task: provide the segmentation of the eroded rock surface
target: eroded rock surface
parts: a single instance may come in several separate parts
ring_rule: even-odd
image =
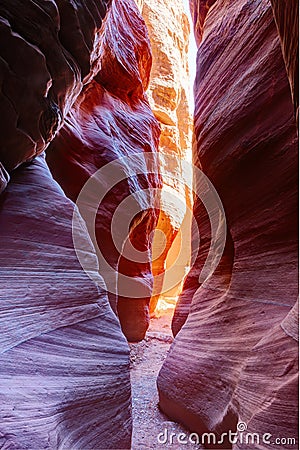
[[[260,434],[271,433],[273,437],[288,436],[296,438],[297,397],[295,391],[297,380],[297,342],[284,329],[285,318],[295,303],[297,296],[297,139],[290,88],[271,6],[268,1],[203,2],[194,2],[193,8],[199,47],[197,58],[195,133],[194,161],[212,181],[220,196],[225,210],[228,231],[224,255],[217,269],[201,287],[198,281],[202,266],[209,250],[211,230],[205,208],[196,200],[194,210],[201,236],[201,247],[193,228],[192,243],[196,262],[187,279],[173,321],[173,329],[177,336],[158,377],[160,404],[164,412],[200,433],[207,431],[223,432],[235,428],[238,421],[244,421],[250,430]],[[254,445],[250,448],[269,448],[269,445]],[[245,443],[235,448],[249,449]]]
[[[10,171],[25,161],[29,161],[44,150],[62,124],[63,119],[80,92],[84,81],[93,76],[98,59],[99,33],[107,7],[107,2],[102,0],[96,3],[92,0],[87,0],[74,4],[68,1],[52,0],[46,2],[29,0],[26,5],[21,1],[2,0],[0,6],[0,29],[1,41],[6,43],[1,48],[1,94],[0,98],[1,124],[0,159],[6,170]]]
[[[0,220],[1,235],[0,270],[1,279],[0,290],[1,305],[0,404],[0,443],[3,448],[25,449],[58,448],[66,449],[75,448],[130,448],[131,428],[129,362],[128,347],[117,320],[109,305],[104,282],[100,275],[97,285],[91,281],[81,268],[73,247],[72,234],[72,218],[74,205],[64,194],[52,177],[43,156],[39,156],[33,163],[14,172],[7,188],[2,194],[0,200],[1,207]],[[91,268],[97,268],[97,258],[83,221],[80,231],[82,238],[82,248]]]
[[[239,420],[247,424],[247,433],[259,433],[261,437],[267,431],[270,435],[262,448],[269,449],[274,448],[274,444],[279,443],[283,449],[294,449],[298,447],[297,439],[298,421],[297,404],[299,379],[298,340],[299,305],[298,301],[281,324],[274,327],[253,347],[251,354],[242,371],[237,390],[234,395],[233,404],[239,412]],[[237,449],[246,449],[245,442],[239,442],[232,448]],[[260,448],[257,444],[254,448]]]

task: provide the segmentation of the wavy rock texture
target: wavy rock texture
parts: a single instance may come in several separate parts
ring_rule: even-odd
[[[0,404],[0,448],[28,449],[55,448],[67,449],[74,448],[130,448],[131,433],[130,388],[128,348],[118,322],[109,305],[103,280],[98,274],[98,287],[84,273],[79,263],[73,247],[71,228],[74,204],[64,194],[52,177],[43,157],[39,156],[32,164],[19,168],[14,172],[7,188],[0,198],[1,209],[0,218],[1,237],[0,268],[1,281],[0,288],[1,307]],[[83,221],[81,225],[82,249],[92,269],[97,268],[97,259]]]
[[[294,437],[297,406],[295,391],[297,372],[297,345],[291,334],[287,335],[284,319],[295,303],[297,296],[297,150],[297,140],[290,90],[270,2],[241,0],[231,2],[215,1],[208,11],[202,8],[205,2],[194,2],[196,32],[202,39],[197,58],[195,136],[194,160],[210,178],[219,193],[225,209],[228,229],[225,251],[218,268],[200,288],[198,278],[210,244],[210,227],[204,208],[199,202],[195,203],[194,214],[200,228],[201,246],[199,251],[194,228],[192,232],[193,253],[197,260],[186,281],[173,321],[174,332],[178,333],[158,378],[161,408],[171,417],[184,423],[190,428],[199,432],[211,430],[219,433],[235,427],[238,420],[249,421],[249,430],[261,433],[272,433],[274,437],[284,435]],[[254,445],[250,448],[270,448],[266,446]],[[248,449],[249,445],[242,444],[238,448]]]
[[[6,188],[7,184],[9,181],[9,175],[8,173],[1,162],[0,163],[0,195],[5,188]]]
[[[154,312],[160,292],[175,297],[181,289],[184,276],[190,260],[190,248],[185,243],[189,242],[190,214],[187,208],[191,208],[191,193],[189,189],[188,174],[184,173],[181,160],[191,159],[192,119],[189,109],[189,89],[188,46],[190,29],[188,19],[181,0],[171,2],[147,0],[142,0],[137,2],[147,26],[153,54],[153,64],[147,93],[151,107],[161,126],[161,133],[159,146],[160,158],[160,170],[163,182],[161,197],[160,212],[153,244],[153,261],[152,270],[155,277],[154,286],[154,295],[151,301],[150,311]],[[171,165],[164,155],[173,155],[174,159]]]
[[[299,2],[291,0],[284,2],[277,0],[271,0],[276,24],[277,24],[279,35],[281,40],[283,55],[291,88],[295,109],[295,113],[298,120],[299,88],[299,31]]]
[[[134,153],[155,152],[159,130],[144,95],[150,73],[151,57],[144,24],[135,7],[128,2],[113,2],[103,30],[102,21],[106,13],[106,1],[58,1],[37,2],[1,2],[0,7],[2,40],[6,43],[1,49],[1,82],[0,107],[2,112],[0,158],[1,224],[0,248],[1,296],[1,369],[0,445],[4,448],[36,449],[47,448],[130,448],[131,432],[131,416],[128,348],[119,323],[108,302],[106,285],[100,275],[97,257],[83,220],[72,226],[74,204],[69,198],[80,190],[88,177],[106,161]],[[132,321],[139,321],[140,330],[133,332],[134,337],[142,335],[147,325],[147,311],[151,290],[151,273],[150,234],[156,223],[155,194],[136,191],[158,185],[157,165],[147,166],[143,159],[140,165],[141,177],[133,166],[120,166],[126,177],[125,183],[109,195],[113,206],[129,193],[137,192],[138,213],[131,227],[131,239],[148,257],[148,261],[133,273],[132,267],[120,259],[117,268],[122,266],[145,287],[147,299],[130,304],[126,312]],[[57,175],[69,197],[67,197],[51,175],[42,153],[63,125],[57,144],[51,151],[57,165]],[[76,256],[81,256],[94,283],[82,269]],[[80,236],[76,255],[71,232]],[[107,216],[102,217],[102,239],[106,239],[104,222]]]
[[[189,4],[192,17],[194,24],[194,32],[197,45],[198,47],[201,42],[203,37],[204,27],[206,17],[209,10],[218,0],[189,0]]]
[[[234,395],[233,404],[239,412],[239,419],[247,424],[247,432],[260,434],[269,433],[272,437],[268,437],[268,442],[262,447],[268,449],[274,448],[274,439],[281,439],[283,449],[296,449],[298,445],[298,438],[297,434],[298,426],[297,400],[298,396],[299,376],[298,343],[299,304],[298,302],[283,321],[272,329],[254,347],[241,375],[237,390]],[[247,449],[245,442],[238,442],[233,449]],[[287,438],[292,438],[296,441],[288,443]],[[257,445],[252,448],[262,448]]]
[[[152,188],[159,187],[158,166],[148,167],[146,160],[141,160],[137,166],[134,154],[155,153],[158,145],[159,128],[150,108],[144,92],[148,85],[151,65],[150,47],[144,22],[133,1],[113,1],[105,22],[99,50],[99,71],[93,80],[85,86],[66,118],[65,124],[48,151],[47,160],[56,180],[60,183],[68,197],[75,201],[87,180],[99,169],[114,160],[119,160],[119,170],[122,174],[123,181],[115,186],[109,187],[110,180],[99,179],[99,187],[94,190],[81,211],[88,222],[92,206],[97,205],[98,191],[103,188],[103,183],[107,183],[107,195],[99,208],[96,221],[96,246],[103,255],[111,268],[99,267],[109,290],[109,297],[113,308],[117,309],[124,333],[130,341],[137,341],[143,338],[149,324],[149,305],[152,289],[151,258],[151,233],[156,224],[158,212],[155,208],[157,194]],[[121,256],[121,250],[116,248],[111,231],[112,220],[116,210],[123,200],[130,197],[134,201],[131,209],[125,206],[119,217],[119,228],[116,233],[123,233],[121,223],[129,223],[131,241],[136,248],[145,254],[144,262],[139,264]],[[127,288],[119,278],[121,272],[136,282]],[[119,159],[128,156],[126,163]],[[120,246],[125,245],[125,237]]]
[[[99,31],[106,12],[106,1],[102,0],[96,3],[92,0],[81,1],[76,4],[63,0],[35,1],[29,0],[26,4],[26,14],[24,3],[20,0],[15,1],[3,0],[0,5],[0,39],[7,44],[1,47],[1,85],[0,106],[1,118],[0,159],[6,170],[10,171],[25,161],[29,161],[44,150],[62,124],[62,120],[81,90],[83,81],[87,81],[92,76],[98,61]]]

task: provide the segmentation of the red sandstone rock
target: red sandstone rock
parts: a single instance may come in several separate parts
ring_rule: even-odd
[[[281,40],[283,55],[291,88],[295,109],[296,116],[298,117],[299,91],[299,5],[298,1],[289,0],[284,2],[277,0],[271,0],[276,24],[277,24],[279,35]]]
[[[209,10],[217,0],[189,0],[190,9],[192,17],[194,24],[194,32],[197,44],[199,45],[202,39],[203,35],[205,21],[207,14]]]
[[[295,394],[297,363],[297,346],[295,341],[284,333],[284,319],[297,299],[297,139],[289,86],[271,7],[268,1],[239,0],[234,2],[216,1],[207,14],[205,21],[198,15],[204,2],[195,2],[196,24],[204,22],[203,39],[198,51],[197,62],[198,68],[195,87],[196,103],[194,160],[210,178],[219,193],[225,209],[228,231],[224,256],[217,269],[203,285],[199,287],[198,278],[209,248],[210,238],[210,226],[203,206],[197,201],[193,211],[199,223],[201,238],[200,250],[193,230],[193,253],[198,255],[194,266],[185,283],[183,293],[174,318],[173,327],[178,334],[158,378],[161,408],[170,416],[197,432],[212,431],[220,433],[236,426],[238,420],[249,421],[249,428],[260,433],[294,436],[297,405]]]
[[[0,393],[0,446],[4,448],[33,449],[80,448],[85,449],[130,448],[131,432],[130,389],[128,348],[118,322],[109,305],[103,280],[98,274],[98,286],[92,282],[82,270],[73,247],[71,224],[74,204],[64,194],[52,177],[41,155],[32,164],[15,170],[7,188],[0,198],[1,209],[0,218],[0,273],[1,277],[0,292],[1,303],[0,326]],[[82,221],[82,249],[92,268],[97,271],[97,257]]]
[[[99,34],[103,18],[106,12],[106,0],[101,0],[96,3],[92,0],[84,0],[75,4],[65,0],[34,1],[28,0],[25,5],[22,1],[2,0],[0,6],[0,40],[6,44],[1,46],[0,81],[1,90],[0,99],[1,131],[0,136],[0,159],[6,170],[10,171],[24,161],[28,161],[44,150],[62,124],[63,119],[82,89],[82,83],[92,76],[98,61]]]
[[[98,185],[82,207],[81,212],[88,223],[92,204],[96,205],[100,189],[107,189],[107,194],[99,208],[96,221],[96,244],[111,268],[107,269],[100,264],[101,273],[106,282],[112,307],[117,308],[123,330],[130,341],[137,341],[143,338],[150,322],[148,306],[152,290],[151,257],[151,234],[157,222],[158,210],[154,210],[157,194],[152,188],[159,187],[158,166],[149,167],[142,154],[156,153],[159,136],[159,128],[150,108],[144,91],[148,85],[151,65],[151,52],[145,24],[134,2],[121,0],[117,2],[113,1],[105,22],[99,50],[99,71],[93,80],[86,85],[68,114],[64,126],[48,150],[47,159],[55,179],[59,182],[67,196],[75,202],[84,185],[91,175],[111,161],[118,160],[123,181],[114,187],[110,186],[111,173],[105,182],[100,176]],[[143,264],[123,257],[113,241],[111,229],[112,221],[116,209],[124,199],[136,195],[132,207],[136,212],[127,208],[123,209],[119,219],[118,234],[123,233],[126,221],[131,222],[130,235],[133,245],[146,256]],[[120,273],[130,277],[134,283],[128,288],[121,286]],[[141,155],[139,162],[133,156],[137,154]],[[129,157],[125,163],[119,158]]]

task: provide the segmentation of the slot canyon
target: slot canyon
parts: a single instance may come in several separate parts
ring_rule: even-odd
[[[255,450],[298,449],[298,229],[298,0],[0,0],[0,109],[1,113],[0,154],[0,448],[4,450],[197,449]]]

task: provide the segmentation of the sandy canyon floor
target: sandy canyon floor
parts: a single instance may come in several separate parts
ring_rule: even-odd
[[[158,394],[156,386],[156,382],[157,376],[170,347],[173,341],[171,329],[171,324],[173,309],[168,309],[163,315],[151,319],[151,323],[145,339],[142,342],[130,344],[131,362],[131,374],[133,409],[133,431],[132,450],[161,449],[200,449],[198,445],[190,443],[184,444],[179,444],[177,438],[180,433],[185,433],[189,437],[188,431],[178,424],[169,420],[159,409],[158,404]],[[176,437],[171,438],[171,433],[175,433]],[[167,437],[167,442],[164,443]]]

